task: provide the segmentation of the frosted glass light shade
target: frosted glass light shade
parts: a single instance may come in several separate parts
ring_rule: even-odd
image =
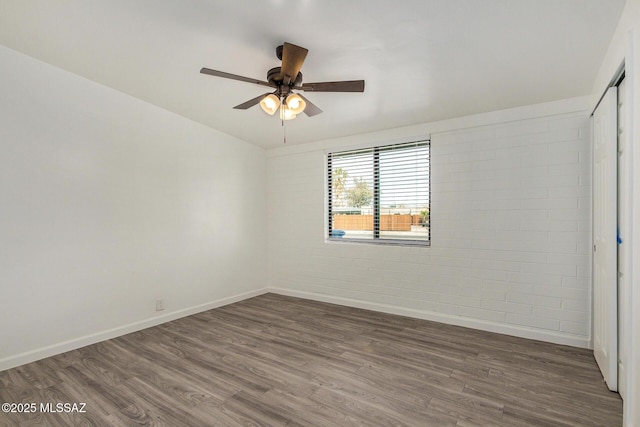
[[[272,115],[277,111],[280,104],[280,100],[273,94],[269,94],[260,101],[260,105],[263,110],[270,115]]]
[[[299,114],[303,112],[306,106],[306,102],[304,100],[300,95],[296,94],[290,94],[286,99],[286,104],[289,110],[294,114]]]
[[[282,104],[281,108],[280,109],[280,118],[283,120],[291,120],[295,118],[297,114],[294,114],[292,110],[287,107],[286,104]]]

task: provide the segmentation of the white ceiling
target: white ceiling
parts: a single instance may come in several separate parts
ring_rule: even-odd
[[[305,82],[362,79],[366,81],[365,93],[304,93],[325,112],[313,118],[302,115],[286,124],[287,144],[293,144],[463,116],[476,113],[588,95],[624,5],[624,0],[244,0],[0,0],[0,42],[8,47],[136,97],[262,147],[278,147],[284,142],[280,119],[267,115],[257,106],[242,112],[231,107],[265,92],[265,87],[199,74],[201,66],[264,80],[268,69],[279,65],[274,48],[285,41],[310,49],[302,70]]]

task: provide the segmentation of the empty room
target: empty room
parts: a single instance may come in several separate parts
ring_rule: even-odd
[[[342,0],[132,0],[0,0],[0,426],[250,426],[637,426],[640,421],[640,0]]]

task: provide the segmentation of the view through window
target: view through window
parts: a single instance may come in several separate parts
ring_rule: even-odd
[[[385,243],[430,244],[430,217],[429,213],[430,191],[430,145],[428,140],[363,149],[329,153],[327,159],[328,187],[328,238]]]

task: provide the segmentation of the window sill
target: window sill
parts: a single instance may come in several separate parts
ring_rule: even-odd
[[[363,239],[354,239],[335,237],[337,238],[325,238],[325,243],[350,244],[364,244],[386,246],[399,246],[422,247],[431,247],[431,241],[402,240],[384,239],[371,239],[367,240]]]

